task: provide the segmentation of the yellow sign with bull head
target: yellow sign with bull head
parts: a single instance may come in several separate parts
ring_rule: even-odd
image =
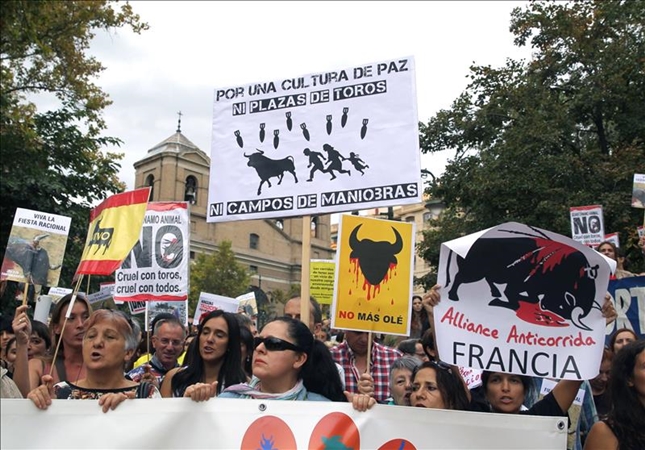
[[[349,215],[343,215],[340,222],[337,255],[337,266],[334,289],[334,299],[332,307],[332,326],[335,328],[403,335],[409,336],[411,304],[415,229],[413,223],[374,219]]]

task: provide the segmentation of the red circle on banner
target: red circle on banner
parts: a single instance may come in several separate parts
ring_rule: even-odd
[[[405,439],[400,438],[398,439],[393,439],[380,446],[377,450],[417,450],[416,448],[412,443]]]
[[[294,434],[286,423],[280,418],[273,416],[266,416],[256,420],[250,425],[245,433],[239,449],[257,449],[261,450],[288,449],[296,449],[296,442]]]
[[[360,450],[360,436],[358,428],[350,417],[343,413],[335,412],[325,416],[318,422],[311,435],[308,447],[311,450],[323,450],[327,448],[350,450]]]

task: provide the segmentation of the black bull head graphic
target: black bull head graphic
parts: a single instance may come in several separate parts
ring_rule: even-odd
[[[351,233],[349,239],[349,245],[352,250],[350,255],[350,259],[356,259],[363,274],[368,283],[375,286],[379,284],[385,277],[392,264],[396,265],[398,261],[395,255],[401,252],[403,248],[403,239],[396,229],[392,227],[396,239],[394,243],[386,241],[375,241],[365,238],[361,240],[358,239],[358,232],[362,224],[355,227]]]
[[[600,309],[595,300],[596,289],[595,280],[598,274],[599,265],[591,266],[583,253],[565,244],[555,241],[543,236],[500,238],[480,238],[473,245],[465,258],[457,256],[458,270],[451,285],[450,278],[450,262],[453,252],[449,253],[448,262],[447,287],[449,287],[448,298],[454,301],[459,301],[458,290],[462,284],[472,283],[484,280],[489,286],[492,299],[488,304],[492,306],[504,307],[515,311],[517,317],[527,322],[545,326],[568,326],[566,320],[583,330],[591,330],[582,321],[594,307]]]

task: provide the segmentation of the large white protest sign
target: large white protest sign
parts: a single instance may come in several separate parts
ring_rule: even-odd
[[[420,168],[414,58],[405,57],[326,72],[232,87],[215,89],[210,179],[207,221],[212,222],[328,213],[421,202]]]
[[[16,211],[0,272],[0,279],[32,284],[42,286],[57,286],[60,276],[60,272],[63,262],[67,239],[71,223],[71,218],[64,216],[19,208]]]
[[[585,245],[596,246],[602,242],[605,236],[602,205],[591,205],[589,206],[570,207],[570,213],[571,227],[573,240],[580,242]]]
[[[356,412],[350,404],[329,402],[296,402],[265,400],[214,399],[198,403],[185,398],[126,400],[116,410],[103,413],[96,400],[54,400],[46,411],[40,411],[28,400],[1,400],[2,418],[1,449],[97,449],[101,448],[174,449],[323,449],[392,449],[405,450],[438,449],[532,449],[553,450],[566,448],[566,418],[484,413],[378,405],[366,412]],[[75,432],[60,432],[72,424]]]
[[[201,320],[202,315],[205,315],[214,310],[222,310],[227,312],[236,313],[238,312],[240,302],[236,299],[228,297],[202,292],[201,291],[195,311],[194,318],[198,324]]]
[[[188,203],[184,202],[155,202],[148,205],[141,232],[140,238],[115,274],[115,285],[114,300],[119,301],[182,301],[187,299],[189,278],[188,274],[189,232]]]
[[[615,268],[615,262],[595,251],[569,238],[544,230],[516,223],[508,223],[442,244],[438,277],[442,300],[434,311],[437,345],[441,359],[451,364],[479,369],[545,377],[587,380],[597,376],[604,343],[605,321],[600,310],[607,288],[610,274]]]

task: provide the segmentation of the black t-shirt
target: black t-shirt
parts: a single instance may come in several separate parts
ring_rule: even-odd
[[[568,416],[567,412],[563,412],[557,402],[551,391],[543,399],[535,403],[532,407],[525,411],[520,411],[519,415],[520,414],[528,415],[545,416]]]
[[[606,391],[599,395],[594,395],[593,398],[599,417],[605,417],[609,412],[611,406],[609,396]]]

